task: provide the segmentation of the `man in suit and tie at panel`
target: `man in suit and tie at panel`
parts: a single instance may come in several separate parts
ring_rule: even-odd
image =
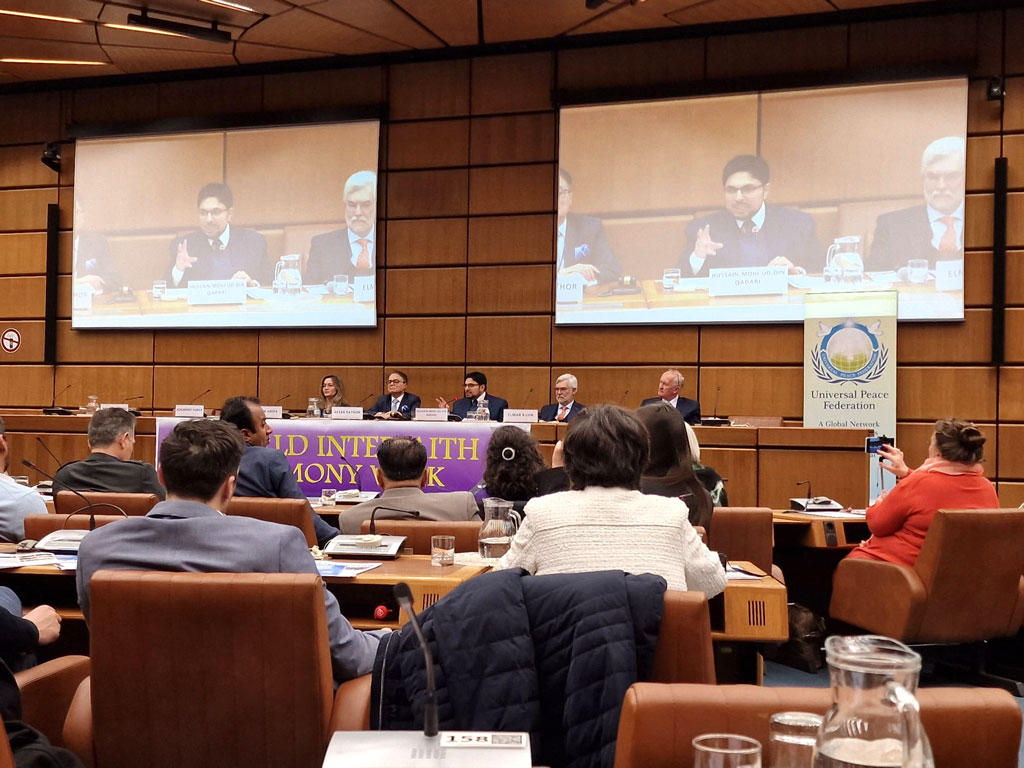
[[[559,376],[556,380],[554,390],[556,402],[543,406],[540,411],[539,416],[540,421],[553,421],[568,422],[587,407],[575,401],[575,397],[578,387],[578,378],[568,372]]]
[[[346,227],[315,236],[311,240],[308,262],[303,275],[305,284],[324,284],[333,280],[334,275],[364,276],[376,274],[376,174],[371,170],[357,172],[349,177],[344,186],[344,198]]]
[[[663,373],[658,383],[658,397],[644,399],[640,406],[655,404],[663,400],[677,409],[683,416],[686,422],[692,425],[699,425],[701,420],[699,401],[679,396],[680,391],[684,383],[684,378],[680,371],[671,369]]]
[[[559,169],[557,210],[556,251],[556,262],[559,275],[579,273],[589,283],[600,283],[617,281],[622,274],[622,267],[613,252],[604,230],[602,222],[599,218],[569,212],[573,202],[573,178],[566,169]]]
[[[302,533],[296,527],[222,514],[234,492],[239,465],[245,446],[238,430],[228,422],[200,419],[180,422],[161,445],[159,474],[168,491],[168,500],[157,504],[145,517],[134,517],[96,529],[83,539],[78,555],[77,586],[80,606],[87,621],[90,615],[89,584],[93,574],[103,569],[247,573],[318,573]],[[324,599],[334,679],[339,682],[370,673],[380,639],[388,630],[356,631],[340,613],[338,601],[324,586]]]
[[[417,395],[407,392],[408,377],[403,371],[393,370],[388,374],[387,383],[388,392],[380,396],[368,411],[377,418],[412,418],[416,409],[421,406],[421,399]]]
[[[202,188],[197,197],[199,229],[175,240],[172,244],[172,262],[167,278],[169,287],[187,287],[188,281],[209,280],[242,279],[250,286],[258,286],[262,282],[267,282],[270,271],[267,242],[263,235],[253,230],[230,225],[233,214],[233,193],[226,183],[209,183]]]
[[[467,374],[464,383],[464,396],[450,403],[442,397],[438,397],[436,401],[437,407],[442,408],[451,407],[452,413],[464,419],[472,412],[477,412],[481,401],[486,401],[490,421],[503,421],[504,411],[509,407],[508,400],[487,393],[487,378],[485,374],[479,371],[474,371]]]

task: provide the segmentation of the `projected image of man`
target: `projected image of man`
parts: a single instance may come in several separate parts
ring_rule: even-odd
[[[557,251],[556,256],[559,275],[580,274],[589,283],[601,283],[617,281],[622,274],[622,267],[614,255],[605,233],[602,222],[599,218],[570,212],[573,201],[573,180],[571,174],[564,169],[560,169],[558,182],[557,221]]]
[[[963,248],[965,176],[965,141],[960,137],[944,137],[931,142],[922,154],[921,169],[924,203],[881,215],[877,219],[870,255],[869,269],[878,271],[899,269],[912,259],[925,259],[933,269],[937,260],[957,260],[963,258]]]
[[[209,183],[202,188],[197,197],[199,229],[175,240],[172,245],[172,264],[169,275],[169,283],[174,286],[186,287],[189,280],[205,280],[242,279],[250,286],[256,286],[265,280],[269,269],[267,241],[263,235],[253,230],[231,226],[233,211],[233,194],[228,185],[221,183]]]
[[[102,233],[89,230],[85,207],[80,194],[76,193],[74,200],[74,228],[72,246],[73,273],[76,286],[87,285],[97,294],[119,292],[123,283],[114,265],[107,237]]]
[[[770,191],[770,170],[766,161],[759,156],[739,155],[728,161],[722,173],[725,208],[690,222],[686,229],[686,246],[681,264],[684,274],[705,276],[712,268],[787,266],[790,273],[798,273],[817,266],[825,258],[817,240],[814,219],[807,213],[791,208],[767,204]]]
[[[335,275],[365,276],[376,274],[376,240],[375,233],[376,211],[376,173],[367,170],[358,172],[349,177],[344,188],[344,200],[346,227],[312,237],[304,279],[305,284],[323,284],[332,280]]]

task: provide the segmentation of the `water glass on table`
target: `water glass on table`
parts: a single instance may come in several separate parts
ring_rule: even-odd
[[[814,750],[818,732],[823,720],[821,715],[804,712],[782,712],[771,715],[769,723],[768,768],[811,768],[814,760]]]
[[[433,535],[431,538],[431,566],[446,566],[454,564],[455,544],[455,535]]]
[[[761,768],[761,744],[755,739],[736,734],[704,734],[693,738],[692,743],[694,754],[694,768]]]
[[[336,502],[337,489],[331,488],[324,488],[321,492],[321,506],[335,506]]]

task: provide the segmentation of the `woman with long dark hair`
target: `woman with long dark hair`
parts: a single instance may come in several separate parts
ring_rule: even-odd
[[[691,525],[708,527],[711,521],[713,506],[710,494],[695,474],[683,417],[677,409],[663,401],[659,403],[641,407],[636,413],[647,430],[650,437],[650,458],[641,478],[640,489],[643,493],[680,498],[687,506]]]

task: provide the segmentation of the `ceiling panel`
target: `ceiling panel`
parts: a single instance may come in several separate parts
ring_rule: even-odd
[[[97,29],[97,35],[102,46],[117,46],[173,50],[185,50],[212,53],[231,53],[233,49],[233,42],[219,43],[180,36],[159,35],[134,30],[114,29],[100,25]],[[240,30],[234,29],[227,29],[234,36],[240,35]]]
[[[832,4],[839,10],[846,10],[893,5],[897,5],[921,2],[933,2],[936,0],[831,0]]]
[[[677,22],[669,18],[667,14],[678,9],[680,0],[648,0],[633,7],[624,2],[608,13],[593,13],[593,19],[574,29],[572,34],[584,34],[623,31],[671,26],[677,26]]]
[[[265,15],[279,14],[293,7],[291,3],[280,0],[231,0],[254,9],[257,13],[234,10],[195,0],[123,0],[118,4],[138,7],[146,6],[151,13],[170,15],[197,20],[213,21],[246,27],[251,25]]]
[[[328,0],[317,5],[308,7],[311,12],[320,14],[388,39],[396,41],[413,48],[434,48],[443,45],[443,41],[395,5],[388,0]]]
[[[264,20],[241,36],[247,42],[269,45],[278,45],[330,53],[355,55],[404,49],[403,45],[362,31],[299,8],[294,8],[286,12]]]
[[[96,26],[92,23],[83,23],[79,24],[49,21],[0,15],[0,29],[5,37],[30,38],[48,40],[60,40],[72,42],[96,42]]]
[[[240,64],[287,60],[296,60],[325,57],[334,54],[306,50],[285,48],[277,46],[267,46],[239,41],[235,46],[235,56]]]
[[[1,0],[0,8],[17,11],[84,19],[97,19],[103,3],[98,0]]]
[[[564,0],[558,3],[547,0],[482,0],[485,42],[490,43],[558,36],[582,23],[590,21],[598,11],[588,10],[582,0]],[[610,10],[613,14],[619,12],[618,8]]]
[[[48,40],[33,40],[18,38],[0,37],[0,57],[7,58],[38,58],[66,60],[107,61],[107,57],[99,45],[92,43],[79,43]]]
[[[478,29],[477,0],[393,0],[396,4],[429,29],[449,46],[478,45]]]
[[[196,52],[161,50],[123,46],[107,46],[107,51],[112,61],[125,72],[131,73],[228,66],[238,63],[232,54],[216,54],[204,52]]]
[[[691,2],[679,3],[677,10],[667,14],[668,18],[680,24],[697,24],[736,21],[779,16],[832,12],[836,9],[826,0],[695,0]]]

